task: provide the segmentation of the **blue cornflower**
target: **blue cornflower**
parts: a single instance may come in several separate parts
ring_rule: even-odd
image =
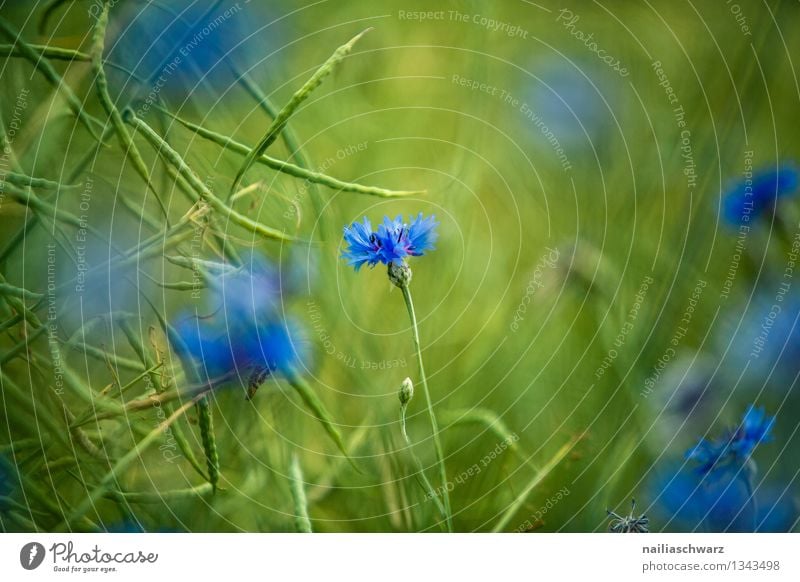
[[[775,421],[775,417],[768,417],[762,408],[757,408],[752,404],[745,413],[739,426],[721,439],[715,440],[709,440],[703,439],[686,453],[687,458],[698,462],[697,473],[705,475],[725,467],[745,467],[757,445],[763,442],[768,442],[771,438],[771,430]]]
[[[658,520],[670,529],[683,531],[740,532],[784,532],[791,531],[798,512],[789,492],[784,488],[762,485],[753,491],[737,472],[729,468],[721,471],[713,477],[674,468],[657,475],[650,485],[650,494],[655,503],[656,511],[663,519]]]
[[[252,256],[241,270],[222,275],[210,282],[211,298],[209,307],[210,315],[182,314],[173,325],[183,344],[174,346],[180,357],[195,369],[203,384],[217,386],[238,378],[244,379],[252,393],[271,373],[289,375],[300,369],[306,357],[304,335],[298,322],[284,317],[281,310],[282,300],[279,277],[272,264],[262,257]]]
[[[425,217],[420,212],[416,219],[411,220],[410,225],[403,222],[401,215],[392,220],[385,216],[377,231],[373,230],[370,221],[365,217],[362,224],[357,222],[344,228],[344,237],[349,247],[342,252],[342,256],[357,272],[365,263],[372,267],[379,263],[401,265],[407,257],[423,255],[427,251],[435,249],[434,244],[438,236],[436,229],[437,223],[434,216]]]
[[[751,178],[741,180],[732,186],[724,196],[723,203],[723,210],[725,218],[731,225],[738,225],[747,222],[772,209],[780,198],[794,194],[798,189],[800,178],[797,168],[792,165],[785,165],[780,167],[763,170],[754,174]]]
[[[783,514],[786,505],[762,493],[761,488],[752,495],[749,486],[731,468],[720,470],[713,477],[677,468],[673,468],[656,477],[652,483],[650,493],[658,513],[663,519],[658,519],[666,528],[681,531],[743,532],[762,531],[776,526],[766,524],[774,509]]]

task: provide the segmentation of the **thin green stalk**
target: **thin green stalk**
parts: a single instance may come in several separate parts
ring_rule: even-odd
[[[298,373],[293,372],[288,375],[288,381],[297,392],[306,406],[314,415],[340,450],[356,469],[358,468],[350,457],[345,446],[340,433],[334,424],[330,414],[314,391]]]
[[[84,62],[88,63],[92,60],[90,55],[73,49],[53,46],[28,43],[28,47],[32,49],[44,58],[52,60]],[[5,44],[0,44],[0,56],[13,57],[26,57],[25,51],[18,46]],[[109,67],[122,72],[142,85],[144,84],[144,80],[132,71],[117,63],[108,60],[104,63]],[[98,119],[95,123],[102,124]]]
[[[13,296],[19,299],[28,299],[39,300],[44,296],[40,293],[36,293],[23,288],[18,287],[5,283],[0,283],[0,294]]]
[[[311,522],[308,513],[308,505],[304,487],[304,479],[297,455],[293,454],[289,470],[290,487],[294,503],[295,528],[298,533],[313,533]]]
[[[156,369],[163,366],[163,362],[157,364],[150,355],[141,338],[135,331],[127,320],[123,318],[118,323],[130,345],[144,365],[150,370],[149,375],[150,382],[156,393],[162,393],[166,391],[162,381],[162,376],[167,371],[156,373]],[[172,428],[172,435],[181,451],[198,474],[205,478],[203,470],[194,453],[188,440],[184,434],[179,422],[176,422]],[[167,415],[172,414],[173,410],[171,403],[164,403],[164,409]],[[121,394],[124,388],[119,388]]]
[[[57,219],[65,224],[81,229],[84,229],[105,242],[109,242],[102,233],[82,219],[69,212],[58,209],[50,203],[43,200],[30,189],[21,189],[8,182],[4,182],[0,181],[0,190],[10,195],[11,198],[24,205],[37,213],[53,217],[54,221]],[[112,248],[117,249],[112,244]]]
[[[529,495],[541,482],[569,453],[580,438],[573,438],[559,449],[557,452],[547,463],[534,477],[505,511],[491,532],[497,533],[502,531],[511,519],[520,509]]]
[[[54,531],[64,531],[77,521],[81,520],[85,515],[95,504],[118,480],[119,475],[143,454],[164,432],[198,400],[203,397],[202,393],[184,404],[152,431],[118,461],[93,490]]]
[[[414,345],[417,355],[424,394],[432,430],[435,449],[441,482],[443,502],[448,532],[453,532],[452,515],[449,494],[447,487],[448,483],[442,445],[438,425],[434,411],[425,373],[419,337],[417,320],[408,283],[400,285],[411,322]]]
[[[52,60],[77,61],[89,62],[91,58],[89,54],[72,49],[27,43],[28,48],[34,50],[38,55]],[[15,44],[0,44],[0,55],[8,57],[26,57],[26,50]]]
[[[222,59],[227,63],[237,80],[256,101],[261,108],[273,121],[279,112],[268,97],[246,71],[240,71],[233,59]],[[297,166],[306,171],[311,171],[311,165],[301,148],[291,127],[288,122],[283,128],[281,134],[292,159],[296,162]],[[310,181],[312,193],[311,199],[315,215],[323,215],[322,202],[317,182]],[[320,221],[320,233],[323,240],[327,240],[327,231],[329,227],[327,221]]]
[[[169,221],[168,211],[157,190],[153,184],[146,164],[126,127],[119,110],[110,96],[107,79],[104,68],[104,57],[106,29],[108,25],[110,5],[109,0],[103,0],[102,9],[97,19],[93,32],[91,50],[91,61],[95,76],[95,85],[100,102],[109,117],[118,137],[125,154],[130,160],[135,169],[145,182],[147,186],[153,193],[169,226]]]
[[[72,349],[80,351],[87,355],[95,358],[104,361],[109,357],[115,368],[120,368],[135,372],[142,372],[144,366],[135,360],[114,354],[112,355],[100,348],[88,344],[84,342],[64,342],[66,346]]]
[[[436,504],[437,508],[446,520],[448,516],[447,511],[438,496],[434,488],[427,477],[421,462],[413,451],[413,445],[406,429],[406,415],[407,405],[401,405],[401,431],[411,456],[415,464],[416,471],[414,475],[418,483],[432,501]],[[446,492],[446,486],[442,490]]]
[[[26,320],[35,329],[41,328],[43,324],[35,314],[32,309],[26,306],[23,299],[32,297],[27,297],[23,294],[15,292],[12,290],[26,291],[12,286],[8,284],[4,276],[0,273],[0,284],[4,292],[2,293],[7,304]],[[44,296],[39,296],[40,301]]]
[[[42,58],[22,37],[21,32],[15,30],[8,21],[0,16],[0,33],[4,36],[18,48],[21,56],[27,60],[53,85],[64,95],[68,106],[79,121],[83,124],[96,140],[101,141],[100,136],[92,123],[102,126],[101,122],[91,117],[84,109],[80,100],[48,61]]]
[[[508,449],[514,453],[517,458],[530,466],[533,470],[538,471],[539,467],[534,464],[520,449],[517,445],[517,435],[511,431],[503,420],[492,410],[485,408],[471,408],[465,409],[446,410],[440,417],[445,426],[443,430],[447,430],[458,425],[479,424],[495,435],[495,437],[508,444]]]
[[[48,0],[45,4],[42,10],[38,26],[38,31],[40,35],[44,35],[47,31],[47,26],[50,18],[56,10],[57,10],[64,4],[71,3],[75,0]]]
[[[33,342],[43,335],[47,328],[44,326],[40,326],[20,341],[13,347],[2,355],[0,358],[0,367],[6,364],[15,358],[24,351],[28,350]]]
[[[188,488],[154,492],[127,492],[111,490],[105,493],[105,497],[129,503],[146,504],[162,504],[195,499],[199,497],[204,497],[213,492],[211,483],[204,483],[197,486]]]
[[[254,233],[269,238],[285,241],[295,240],[291,236],[262,224],[247,217],[234,210],[218,198],[198,177],[178,153],[146,123],[135,115],[131,109],[125,109],[125,120],[142,134],[161,157],[176,168],[181,175],[189,183],[200,198],[216,211],[233,222]]]
[[[75,189],[81,186],[77,184],[61,184],[58,182],[42,178],[30,176],[17,172],[7,172],[3,174],[5,181],[20,187],[30,187],[51,190]]]
[[[279,136],[290,118],[298,108],[322,82],[351,51],[355,43],[369,30],[365,30],[337,49],[315,72],[278,113],[269,127],[265,135],[256,147],[250,151],[235,177],[228,195],[230,197],[237,191],[245,174],[255,162]]]
[[[313,171],[297,165],[262,154],[256,157],[255,161],[279,172],[339,191],[358,193],[388,198],[420,195],[425,194],[425,190],[411,191],[401,191],[346,182],[325,174]],[[253,151],[250,147],[237,141],[230,137],[210,130],[181,118],[164,109],[157,107],[177,122],[201,137],[227,150],[247,156]]]

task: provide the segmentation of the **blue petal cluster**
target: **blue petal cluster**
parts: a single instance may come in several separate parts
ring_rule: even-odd
[[[700,475],[696,472],[677,469],[658,476],[653,483],[651,498],[664,518],[660,522],[667,528],[688,531],[733,532],[790,532],[799,512],[787,488],[763,485],[751,493],[747,484],[735,471],[729,469],[718,472],[713,477]]]
[[[767,415],[763,409],[751,405],[746,411],[739,425],[721,438],[710,440],[703,439],[686,453],[686,458],[698,464],[693,470],[686,470],[682,467],[674,467],[656,477],[652,483],[651,497],[662,512],[668,515],[667,526],[706,531],[790,531],[798,511],[786,491],[762,485],[755,489],[755,465],[749,461],[758,445],[770,441],[775,419]]]
[[[306,344],[301,326],[295,321],[284,317],[282,311],[282,298],[279,274],[272,264],[262,257],[254,255],[247,259],[243,268],[222,275],[212,281],[208,314],[184,313],[176,319],[173,326],[182,340],[182,346],[173,346],[180,356],[194,365],[203,382],[215,386],[239,378],[255,388],[270,374],[279,373],[287,375],[301,369],[306,358]]]
[[[434,216],[426,217],[421,213],[407,225],[400,215],[393,220],[386,217],[375,231],[366,216],[362,223],[356,222],[344,228],[344,239],[348,246],[342,253],[342,257],[357,271],[366,263],[372,268],[379,263],[386,264],[401,264],[407,257],[423,255],[427,251],[435,249],[434,245],[438,235],[436,231],[437,223]]]
[[[698,463],[697,472],[701,474],[708,474],[721,468],[730,467],[742,467],[749,459],[758,444],[769,441],[771,437],[771,431],[775,421],[774,417],[768,417],[763,409],[751,405],[745,413],[739,426],[721,439],[713,440],[701,439],[698,444],[686,452],[686,457]]]
[[[774,207],[779,198],[785,197],[796,193],[800,180],[800,174],[794,165],[785,165],[780,167],[762,171],[754,174],[751,179],[742,180],[733,185],[724,196],[723,203],[724,216],[727,222],[736,226],[753,219]]]

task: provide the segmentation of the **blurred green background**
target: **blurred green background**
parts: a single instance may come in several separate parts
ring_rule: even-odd
[[[398,390],[406,375],[419,382],[403,298],[379,268],[356,273],[340,259],[343,226],[367,216],[435,214],[440,223],[437,249],[411,263],[424,357],[452,480],[477,463],[482,470],[454,484],[451,495],[457,531],[514,531],[604,531],[607,507],[627,512],[632,497],[655,531],[689,529],[661,506],[652,479],[702,437],[733,427],[752,401],[777,417],[774,440],[756,453],[760,476],[797,500],[797,411],[794,318],[777,346],[783,357],[774,367],[741,369],[753,339],[783,274],[800,213],[791,200],[748,233],[743,251],[721,214],[721,195],[749,168],[773,167],[798,157],[797,7],[793,2],[599,2],[269,2],[223,2],[212,14],[213,28],[193,24],[212,2],[116,2],[105,43],[110,92],[120,109],[128,104],[169,141],[214,192],[226,193],[242,160],[143,105],[166,60],[194,39],[196,46],[168,74],[157,96],[170,112],[252,147],[272,121],[242,80],[243,74],[280,108],[336,47],[366,28],[373,28],[290,121],[301,157],[280,139],[267,152],[347,181],[428,193],[404,199],[387,199],[315,186],[258,165],[248,172],[244,184],[262,183],[235,203],[242,214],[311,242],[296,245],[264,240],[220,218],[218,228],[240,249],[254,247],[303,282],[284,307],[307,324],[307,378],[336,420],[359,470],[352,468],[281,379],[269,379],[251,402],[238,390],[217,390],[212,399],[223,491],[177,499],[158,495],[203,483],[183,456],[169,460],[157,443],[112,481],[118,491],[157,493],[147,504],[102,498],[85,514],[99,528],[156,531],[292,531],[294,510],[288,471],[292,455],[298,454],[314,530],[332,532],[440,531],[439,516],[418,487],[400,434]],[[114,271],[102,266],[118,252],[91,233],[83,251],[93,272],[85,291],[56,293],[57,317],[50,321],[47,302],[37,312],[54,334],[19,321],[19,305],[2,301],[0,448],[8,466],[2,530],[57,529],[128,451],[161,420],[156,407],[69,431],[65,417],[92,409],[68,382],[56,396],[52,343],[65,347],[64,371],[99,399],[103,389],[133,382],[123,399],[139,398],[152,389],[136,370],[114,366],[114,359],[139,362],[113,314],[122,312],[152,357],[172,359],[153,309],[170,319],[187,306],[205,305],[205,297],[158,285],[192,277],[164,257],[183,254],[219,261],[207,234]],[[57,209],[81,216],[120,249],[130,249],[164,228],[158,205],[113,135],[100,150],[53,85],[5,39],[0,96],[8,149],[3,172],[16,163],[26,174],[81,187],[41,193]],[[22,230],[33,212],[7,196],[0,205],[3,278],[9,285],[46,294],[49,244],[54,244],[57,283],[66,283],[78,274],[76,227],[44,219]],[[90,51],[93,2],[5,2],[0,14],[28,43]],[[136,141],[174,223],[192,207],[149,145],[138,135]],[[104,123],[107,118],[94,93],[90,63],[49,60],[89,113]],[[436,476],[429,425],[420,393],[410,404],[408,429],[430,477]],[[198,458],[203,454],[194,410],[179,422]],[[98,348],[91,356],[73,346],[81,341]],[[507,438],[515,444],[492,453]]]

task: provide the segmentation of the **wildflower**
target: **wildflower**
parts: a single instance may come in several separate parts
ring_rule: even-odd
[[[631,512],[629,516],[622,516],[613,511],[607,509],[608,516],[614,518],[609,525],[609,531],[615,533],[649,533],[649,519],[645,514],[635,518],[634,512],[635,510],[635,499],[632,499],[631,506]]]
[[[272,265],[262,258],[254,256],[242,270],[229,274],[225,274],[210,282],[212,300],[209,315],[185,314],[177,320],[174,326],[184,345],[175,347],[181,356],[195,366],[202,382],[214,386],[226,383],[237,377],[246,379],[251,394],[269,375],[277,373],[287,375],[300,368],[305,355],[303,337],[300,326],[296,321],[283,317],[281,310],[282,300],[278,275]]]
[[[722,468],[729,467],[737,468],[746,467],[754,450],[758,444],[769,441],[771,437],[770,433],[775,421],[774,417],[767,417],[763,409],[751,405],[745,413],[739,426],[720,440],[709,440],[703,439],[686,453],[686,457],[698,463],[697,472],[701,474],[709,474]]]
[[[541,135],[549,135],[549,130],[558,137],[559,144],[566,151],[577,149],[590,151],[607,140],[613,126],[613,119],[607,103],[620,103],[625,97],[603,74],[602,70],[591,62],[584,62],[566,67],[557,59],[549,57],[542,61],[537,54],[537,61],[534,66],[536,77],[523,88],[527,103],[532,106],[523,112],[534,122],[532,135],[534,147],[542,148],[547,146],[547,141],[541,139]],[[564,157],[560,162],[569,168],[569,161]]]
[[[681,524],[714,531],[760,531],[784,522],[777,515],[772,516],[768,502],[772,499],[772,506],[779,504],[780,499],[766,498],[765,490],[756,490],[753,486],[755,467],[752,456],[757,446],[770,440],[775,419],[766,415],[764,410],[751,405],[746,411],[739,425],[721,438],[710,440],[702,439],[686,453],[686,458],[697,463],[696,469],[689,471],[683,470],[671,471],[667,478],[657,482],[657,493],[653,496]],[[780,513],[788,511],[783,503]]]
[[[374,231],[368,219],[364,218],[363,223],[355,223],[344,228],[344,237],[349,246],[341,255],[357,272],[365,263],[373,267],[379,263],[387,265],[388,277],[393,284],[401,289],[411,323],[412,336],[419,363],[419,368],[430,420],[441,483],[443,500],[439,507],[449,532],[453,532],[452,515],[447,487],[448,483],[442,446],[437,423],[424,370],[417,320],[409,285],[413,274],[406,261],[408,257],[422,255],[429,250],[433,250],[438,234],[435,229],[438,224],[433,216],[426,218],[420,212],[410,225],[402,222],[402,215],[392,220],[385,216],[382,224]],[[407,379],[400,391],[401,409],[401,429],[406,442],[410,445],[410,440],[406,431],[405,416],[407,405],[413,394],[413,384]],[[433,490],[424,474],[424,470],[420,470],[423,486],[429,493]]]
[[[421,213],[409,224],[403,223],[401,215],[392,220],[385,216],[377,230],[373,230],[370,221],[365,217],[362,224],[357,222],[344,228],[344,237],[349,247],[342,252],[342,256],[357,272],[365,263],[372,267],[379,263],[398,266],[402,265],[407,257],[423,255],[427,250],[434,250],[434,244],[438,236],[435,229],[438,224],[433,216],[425,218]]]
[[[668,527],[682,531],[739,532],[790,532],[799,512],[786,488],[762,485],[753,492],[737,472],[729,468],[719,471],[713,477],[675,468],[657,475],[651,484],[651,493],[659,513],[664,515],[664,524]]]
[[[791,165],[785,165],[780,167],[763,170],[755,174],[750,178],[738,182],[732,186],[724,196],[723,203],[723,210],[726,220],[733,225],[739,225],[772,210],[779,199],[793,194],[797,191],[800,180],[800,175],[795,167]]]

